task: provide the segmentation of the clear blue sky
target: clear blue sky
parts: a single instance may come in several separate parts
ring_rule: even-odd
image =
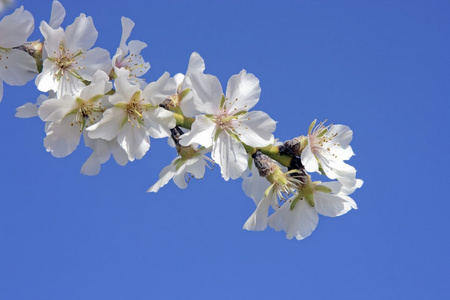
[[[254,209],[253,201],[243,194],[240,181],[221,181],[219,169],[209,171],[203,180],[190,182],[188,189],[180,191],[172,182],[155,195],[144,192],[157,180],[160,170],[173,159],[175,152],[164,140],[152,141],[152,147],[143,159],[121,167],[110,160],[94,178],[80,175],[80,167],[91,152],[82,145],[73,154],[63,159],[54,158],[43,148],[44,124],[38,119],[19,119],[14,117],[16,107],[36,99],[39,94],[32,81],[25,87],[6,87],[0,109],[2,136],[0,154],[0,299],[273,299],[280,297],[301,299],[449,299],[450,260],[448,175],[450,139],[450,1],[311,1],[173,1],[61,0],[68,13],[62,27],[69,25],[80,12],[92,16],[100,35],[96,45],[114,53],[120,40],[120,16],[127,16],[137,24],[130,38],[144,41],[149,45],[142,53],[152,66],[146,77],[149,82],[155,80],[164,72],[185,72],[191,51],[198,51],[206,61],[206,73],[217,75],[224,87],[229,77],[244,68],[261,79],[262,97],[255,108],[266,112],[277,121],[276,137],[285,140],[306,133],[313,118],[348,125],[354,130],[353,148],[356,154],[350,161],[366,184],[352,195],[360,208],[338,218],[321,217],[316,231],[304,241],[286,240],[284,234],[268,228],[265,232],[245,232],[241,227]],[[35,16],[36,30],[40,20],[49,20],[51,1],[18,1]],[[32,38],[41,38],[37,29]]]

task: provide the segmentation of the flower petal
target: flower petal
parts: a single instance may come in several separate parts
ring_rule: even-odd
[[[191,84],[194,91],[194,103],[197,110],[203,113],[210,114],[214,114],[219,111],[220,107],[220,103],[222,98],[223,92],[222,87],[219,81],[215,76],[207,74],[199,73],[193,73],[190,77]]]
[[[115,107],[113,107],[106,110],[103,115],[102,119],[97,123],[90,126],[86,129],[90,138],[93,139],[101,138],[109,141],[116,137],[121,127],[123,121],[126,116],[126,112],[122,109]]]
[[[0,51],[0,78],[4,80],[8,85],[16,85],[20,86],[25,84],[29,81],[33,79],[37,74],[37,70],[36,63],[35,59],[25,52],[20,50],[14,49],[4,51]]]
[[[62,23],[66,14],[65,8],[62,5],[59,1],[54,0],[52,4],[51,15],[49,23],[49,26],[55,29],[61,26]]]
[[[356,203],[349,197],[343,194],[329,194],[317,191],[313,193],[314,195],[315,208],[317,212],[325,216],[334,217],[342,215],[346,213],[351,209],[357,209]]]
[[[5,16],[0,22],[0,47],[5,48],[10,48],[24,44],[29,36],[30,36],[34,29],[34,19],[32,15],[29,11],[25,10],[23,6],[19,7],[10,15]]]
[[[129,161],[133,161],[136,159],[141,159],[150,148],[150,140],[148,136],[147,131],[143,126],[133,126],[129,121],[123,125],[117,136],[117,140],[121,147],[127,152]]]
[[[299,200],[292,210],[290,208],[291,202],[287,202],[268,218],[268,225],[278,231],[283,230],[286,232],[286,238],[291,240],[294,236],[298,241],[307,237],[315,230],[318,223],[318,215],[314,208],[309,205],[306,200]]]
[[[171,79],[169,72],[165,72],[156,82],[152,82],[148,84],[142,92],[142,96],[153,105],[158,105],[162,103],[167,97],[172,95],[176,93],[176,89],[177,89],[175,81],[172,77]]]
[[[274,142],[274,138],[272,133],[275,131],[276,126],[276,122],[272,119],[265,113],[261,111],[253,111],[241,116],[235,123],[239,125],[233,127],[238,134],[239,139],[246,144],[250,146],[257,147],[264,147],[269,145]]]
[[[232,113],[234,111],[248,111],[255,106],[258,101],[260,96],[261,90],[258,79],[252,74],[245,71],[247,70],[243,70],[238,74],[232,76],[229,80],[227,85],[226,96],[226,106],[228,111]]]
[[[180,145],[187,146],[196,143],[201,145],[207,148],[211,147],[216,125],[214,122],[207,117],[203,115],[198,115],[192,125],[191,131],[182,135],[180,139]]]
[[[65,33],[66,48],[70,50],[73,53],[79,50],[86,50],[92,48],[96,41],[98,36],[98,33],[95,27],[93,22],[92,17],[88,17],[84,14],[80,14],[71,25],[67,26]]]
[[[256,209],[246,222],[243,227],[243,229],[256,231],[260,231],[265,230],[267,226],[268,216],[268,212],[272,202],[276,201],[277,197],[275,191],[271,190],[268,195],[261,200],[258,205]]]
[[[46,131],[48,135],[44,139],[44,145],[49,153],[50,151],[53,156],[60,158],[64,157],[72,153],[77,147],[80,141],[81,132],[78,127],[71,125],[72,121],[70,118],[65,118],[60,121],[50,123]]]
[[[242,143],[233,138],[229,134],[224,131],[222,131],[218,136],[216,140],[213,144],[212,153],[212,158],[220,165],[222,177],[227,181],[231,178],[232,179],[236,179],[240,177],[247,168],[248,160],[248,156],[246,151]]]

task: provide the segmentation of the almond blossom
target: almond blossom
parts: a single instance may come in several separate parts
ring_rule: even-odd
[[[145,80],[141,78],[150,68],[150,64],[144,60],[140,53],[143,48],[147,47],[147,44],[141,41],[133,40],[126,44],[127,39],[128,39],[135,24],[131,19],[124,17],[121,18],[122,28],[122,35],[120,43],[115,55],[113,56],[112,63],[116,74],[124,70],[128,77],[131,84],[139,84],[143,89],[145,86]]]
[[[222,177],[226,180],[239,178],[247,167],[247,153],[242,143],[254,147],[262,147],[272,144],[274,140],[272,133],[275,129],[276,123],[266,113],[259,111],[248,112],[259,100],[260,91],[259,80],[253,75],[243,70],[238,74],[232,76],[228,82],[226,95],[223,95],[222,87],[218,79],[214,76],[201,73],[195,73],[190,76],[195,95],[194,103],[197,110],[206,114],[196,116],[190,132],[182,136],[180,143],[185,146],[197,143],[207,148],[212,147],[212,159],[220,165]]]
[[[74,151],[79,144],[81,133],[91,125],[99,121],[104,110],[106,104],[101,102],[106,93],[111,90],[112,85],[107,74],[100,70],[95,73],[90,85],[81,90],[80,95],[75,97],[69,94],[65,94],[62,98],[55,98],[44,101],[40,107],[38,112],[41,119],[46,122],[50,122],[46,129],[47,136],[44,140],[44,145],[55,157],[63,157],[68,155]]]
[[[138,86],[130,84],[127,76],[120,76],[115,81],[115,94],[109,97],[109,101],[113,106],[105,111],[101,120],[97,123],[87,129],[89,137],[95,139],[99,138],[110,141],[116,138],[121,147],[126,151],[129,160],[141,159],[150,148],[150,141],[149,136],[156,138],[161,138],[170,136],[170,128],[174,127],[176,123],[172,113],[160,107],[159,104],[169,95],[175,90],[175,83],[167,72],[155,82],[150,83],[142,92]]]
[[[312,121],[308,133],[308,142],[301,154],[301,161],[305,168],[309,172],[321,172],[331,179],[336,179],[347,187],[353,187],[356,183],[356,169],[344,162],[354,155],[354,153],[350,145],[353,133],[351,129],[344,125],[331,125],[325,126],[323,121],[316,126],[316,121]]]
[[[345,190],[340,182],[312,182],[309,179],[298,191],[298,192],[287,201],[268,218],[268,225],[278,231],[283,230],[286,232],[286,238],[291,240],[294,236],[298,241],[307,237],[315,230],[318,223],[318,213],[330,217],[340,216],[352,209],[357,209],[357,206],[353,199],[348,196],[348,192],[352,192],[355,190]],[[358,179],[355,188],[362,186],[362,181]]]
[[[92,77],[97,70],[101,70],[109,74],[111,67],[111,63],[109,52],[104,49],[96,48],[89,50],[94,44],[97,38],[98,33],[94,26],[92,18],[82,14],[75,19],[74,23],[68,26],[65,31],[61,27],[55,28],[51,27],[58,25],[62,18],[52,17],[52,26],[44,21],[41,22],[40,29],[45,40],[43,50],[43,67],[42,72],[36,77],[36,84],[39,90],[45,92],[52,90],[57,93],[57,97],[61,98],[64,94],[77,95],[87,83],[92,80]]]
[[[264,170],[258,169],[253,164],[252,171],[252,176],[245,178],[243,182],[243,188],[246,194],[253,199],[257,207],[242,227],[247,230],[259,231],[266,230],[269,212],[269,208],[278,209],[280,201],[284,203],[289,195],[293,194],[301,183],[299,179],[292,175],[298,171],[296,170],[288,171],[283,167],[281,167],[265,155],[257,154],[260,157],[255,157],[256,163],[262,159],[265,165]]]

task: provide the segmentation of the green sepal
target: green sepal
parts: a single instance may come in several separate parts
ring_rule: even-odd
[[[314,207],[315,206],[313,193],[309,193],[305,195],[305,198],[308,203],[311,207]]]
[[[290,206],[290,210],[293,210],[294,209],[296,205],[299,200],[302,200],[303,196],[303,194],[301,190],[299,190],[297,195],[293,200]]]
[[[316,185],[315,188],[315,190],[320,192],[329,194],[333,191],[331,189],[325,186],[321,185]]]

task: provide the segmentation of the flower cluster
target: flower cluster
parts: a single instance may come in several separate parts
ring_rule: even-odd
[[[248,230],[264,230],[267,226],[286,232],[287,238],[303,239],[311,234],[318,222],[318,214],[332,217],[341,215],[357,207],[349,195],[362,185],[362,181],[356,178],[356,169],[344,162],[354,155],[351,147],[352,131],[345,125],[311,124],[308,134],[283,143],[278,143],[274,137],[276,122],[265,112],[253,110],[260,98],[261,88],[256,76],[243,70],[229,78],[225,91],[217,77],[205,73],[205,63],[198,53],[192,53],[185,74],[177,74],[172,77],[167,72],[154,81],[147,83],[144,77],[151,65],[142,57],[141,52],[147,45],[139,40],[128,41],[135,23],[131,20],[122,16],[122,34],[114,56],[104,48],[94,47],[98,34],[92,18],[82,14],[66,27],[61,27],[65,17],[65,8],[55,0],[49,22],[41,21],[39,28],[44,41],[27,41],[34,28],[34,17],[22,7],[0,21],[0,93],[3,81],[11,85],[22,85],[34,78],[38,90],[44,93],[33,103],[27,103],[17,109],[16,117],[25,118],[37,116],[45,123],[44,147],[55,157],[64,157],[75,151],[82,138],[85,145],[92,149],[92,153],[82,167],[80,172],[86,175],[97,175],[102,165],[112,156],[120,166],[141,158],[148,152],[153,138],[167,138],[178,154],[170,164],[161,171],[159,179],[147,192],[156,192],[171,180],[180,188],[186,188],[190,178],[203,178],[206,169],[218,164],[223,180],[243,178],[243,191],[255,201],[256,209],[243,226]],[[313,181],[309,173],[319,173],[335,181],[329,182]]]

